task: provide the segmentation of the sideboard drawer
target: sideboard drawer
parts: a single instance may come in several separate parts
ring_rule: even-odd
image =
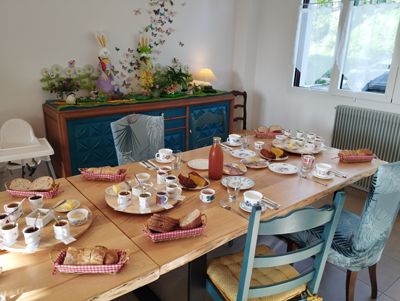
[[[177,108],[161,110],[155,110],[143,112],[139,112],[137,113],[144,114],[154,116],[159,116],[163,115],[165,119],[171,118],[178,117],[186,116],[186,108],[184,107],[179,107]]]

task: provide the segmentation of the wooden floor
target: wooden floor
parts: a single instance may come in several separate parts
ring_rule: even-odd
[[[398,218],[385,249],[377,270],[378,286],[378,300],[383,301],[400,301],[400,218]],[[187,266],[185,266],[163,276],[151,285],[152,290],[163,300],[183,301],[186,293],[186,286],[181,284],[186,283]],[[338,301],[345,300],[345,284],[346,272],[342,269],[327,263],[319,293],[324,299],[324,301]],[[361,213],[366,195],[367,194],[356,189],[346,188],[347,196],[345,208],[356,213]],[[365,301],[370,300],[370,284],[367,270],[359,273],[356,288],[355,301]],[[241,249],[244,243],[244,239],[237,239],[234,243],[233,247],[222,247],[210,254],[210,258],[224,254]],[[282,250],[287,247],[280,241],[274,238],[268,237],[265,242],[276,250]],[[19,171],[11,176],[4,172],[0,170],[0,191],[5,189],[3,183],[8,179],[20,176]],[[39,169],[34,176],[36,177],[47,173],[45,165],[41,165]],[[132,294],[128,294],[117,299],[122,301],[127,300],[137,300]],[[322,204],[330,201],[330,198],[326,198],[317,203]],[[299,269],[305,268],[300,266]]]

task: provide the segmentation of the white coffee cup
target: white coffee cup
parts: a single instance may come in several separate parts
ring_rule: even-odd
[[[308,138],[306,139],[313,140],[318,136],[314,133],[312,132],[309,132],[309,134],[308,132],[306,136]]]
[[[300,130],[296,130],[296,138],[299,138],[297,139],[302,138],[304,137],[304,132]]]
[[[158,153],[155,154],[155,158],[158,159],[162,161],[167,161],[171,159],[172,157],[173,151],[172,149],[164,148],[163,149],[159,149]]]
[[[166,178],[168,174],[168,173],[164,171],[158,170],[157,173],[157,184],[162,185],[164,185],[166,182]]]
[[[139,173],[135,175],[137,176],[136,177],[138,181],[142,184],[145,184],[150,182],[150,176],[151,178],[150,174],[146,173]]]
[[[284,143],[284,142],[287,138],[287,136],[283,135],[276,135],[275,137],[276,141],[280,144]]]
[[[262,141],[255,141],[254,144],[254,148],[257,150],[261,150],[263,147],[265,143]]]
[[[53,224],[53,226],[54,234],[56,239],[59,240],[63,240],[71,236],[70,233],[70,228],[68,220],[60,220]]]
[[[160,206],[164,206],[163,205],[167,204],[168,200],[168,195],[166,191],[158,191],[156,195],[156,204]]]
[[[9,223],[9,217],[7,213],[3,212],[1,213],[0,214],[0,227],[7,223]]]
[[[178,178],[174,175],[167,175],[165,179],[165,183],[167,184],[176,183],[178,182]]]
[[[170,174],[172,169],[172,167],[170,166],[160,166],[158,169],[158,171],[162,171],[168,173],[166,174]]]
[[[321,176],[327,176],[331,170],[332,169],[332,165],[325,163],[319,163],[315,165],[315,169],[317,174]]]
[[[177,185],[179,184],[175,183],[170,183],[166,185],[166,191],[168,195],[168,197],[172,198],[176,198],[180,196],[182,192],[182,188]]]
[[[250,207],[260,204],[263,194],[257,191],[253,190],[249,190],[249,191],[244,192],[243,197],[244,195],[244,204]]]
[[[230,134],[227,139],[227,142],[231,144],[240,144],[241,140],[241,136],[237,134]]]
[[[38,227],[29,226],[23,229],[23,233],[26,245],[29,245],[38,246],[40,241],[41,236],[40,233],[40,228]]]
[[[118,197],[117,199],[118,205],[126,205],[131,201],[132,193],[129,191],[125,190],[118,192]]]
[[[10,245],[14,244],[17,240],[19,235],[18,227],[18,223],[6,223],[1,227],[1,231],[3,239],[3,243],[6,245]]]
[[[151,199],[151,193],[149,192],[144,192],[139,195],[139,206],[142,207],[148,207],[150,199]]]
[[[4,210],[8,215],[9,213],[9,220],[12,222],[16,221],[23,213],[21,202],[13,202],[4,205]]]
[[[36,209],[44,207],[43,206],[43,196],[41,195],[34,195],[29,197],[29,201],[32,211]]]
[[[206,188],[207,189],[202,189],[200,192],[200,196],[199,196],[201,201],[205,203],[211,203],[215,198],[215,193],[216,193],[214,189]]]

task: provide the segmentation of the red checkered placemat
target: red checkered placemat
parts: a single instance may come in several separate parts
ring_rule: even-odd
[[[169,232],[161,233],[155,233],[148,229],[147,225],[145,225],[144,232],[153,242],[160,242],[164,241],[175,240],[185,238],[198,236],[202,234],[205,228],[205,223],[201,226],[196,228],[185,230],[177,230]]]
[[[86,168],[80,168],[79,170],[81,174],[85,179],[90,180],[110,181],[116,182],[120,182],[124,180],[126,176],[126,169],[120,169],[120,174],[116,175],[110,174],[97,174],[90,172],[88,172]]]
[[[53,267],[53,274],[56,274],[58,272],[64,273],[87,274],[105,274],[116,273],[123,267],[126,262],[130,259],[125,250],[116,250],[118,255],[119,259],[118,263],[114,264],[106,265],[64,265],[63,262],[67,251],[63,249],[59,254],[54,262]]]

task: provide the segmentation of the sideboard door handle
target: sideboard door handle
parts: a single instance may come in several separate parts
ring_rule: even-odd
[[[189,133],[192,134],[192,130],[190,128]]]

